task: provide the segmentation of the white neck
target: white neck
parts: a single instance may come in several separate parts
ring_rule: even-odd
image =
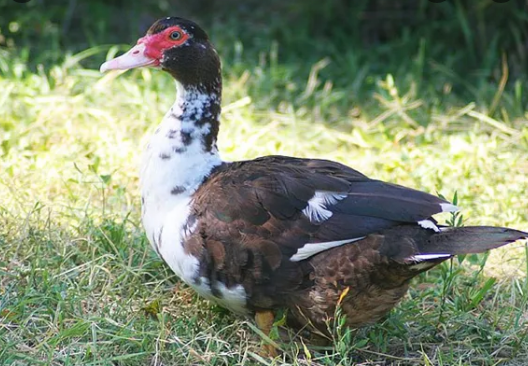
[[[170,211],[180,210],[182,214],[188,211],[188,206],[191,200],[191,196],[205,179],[209,176],[213,168],[222,163],[214,139],[212,144],[207,144],[207,137],[212,129],[211,122],[216,123],[218,119],[220,98],[218,94],[207,94],[196,88],[185,89],[181,84],[177,83],[177,99],[156,130],[146,149],[141,174],[142,212],[143,222],[149,239],[157,251],[156,241],[164,221]],[[185,221],[180,224],[185,226]],[[182,216],[181,220],[187,219]]]

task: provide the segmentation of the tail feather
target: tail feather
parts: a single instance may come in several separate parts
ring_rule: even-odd
[[[519,240],[528,238],[528,233],[521,231],[507,228],[483,226],[463,227],[441,227],[439,233],[414,226],[407,226],[391,229],[384,232],[385,240],[380,252],[393,260],[406,262],[413,261],[429,261],[438,263],[454,255],[481,253]]]
[[[430,239],[418,247],[420,254],[439,253],[457,255],[479,253],[492,249],[500,247],[519,240],[528,238],[528,233],[512,229],[500,227],[480,226],[474,226],[472,227],[445,227],[441,228],[440,232],[431,236]]]

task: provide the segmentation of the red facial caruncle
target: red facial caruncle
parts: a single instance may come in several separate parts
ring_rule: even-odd
[[[138,44],[145,44],[146,47],[144,52],[146,56],[160,61],[164,50],[176,46],[180,46],[186,42],[189,38],[189,36],[183,29],[178,26],[172,26],[161,32],[146,36],[138,40]]]
[[[159,66],[163,56],[163,52],[167,49],[183,45],[190,37],[188,33],[179,26],[172,26],[158,33],[148,35],[139,39],[136,45],[126,53],[116,58],[106,62],[101,67],[101,73],[110,70],[124,70],[146,66]]]

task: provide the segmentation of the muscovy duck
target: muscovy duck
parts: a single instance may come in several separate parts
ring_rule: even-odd
[[[171,74],[176,81],[177,98],[147,145],[141,173],[142,221],[152,247],[179,277],[201,295],[238,314],[254,315],[258,326],[267,334],[272,327],[275,309],[289,309],[288,319],[295,325],[327,333],[327,320],[334,316],[336,308],[340,304],[348,326],[357,327],[377,321],[393,308],[406,292],[412,278],[455,255],[482,252],[527,237],[527,233],[507,228],[491,227],[443,227],[431,217],[437,213],[457,211],[457,207],[442,199],[427,193],[369,178],[350,167],[331,161],[280,156],[267,156],[248,161],[224,162],[217,149],[222,85],[220,59],[206,33],[194,22],[176,17],[168,17],[156,21],[134,47],[124,54],[103,64],[100,71],[129,69],[148,66],[159,68]],[[273,347],[266,347],[268,354],[275,355]]]

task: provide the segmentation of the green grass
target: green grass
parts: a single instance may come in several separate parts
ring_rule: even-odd
[[[201,364],[216,365],[259,364],[327,365],[525,365],[528,358],[528,298],[527,255],[523,242],[493,252],[447,263],[417,278],[403,302],[381,323],[352,333],[336,327],[335,348],[321,349],[298,343],[283,343],[284,356],[275,362],[258,357],[259,338],[252,325],[201,299],[179,282],[149,247],[140,225],[137,170],[143,144],[175,97],[173,80],[159,71],[138,70],[121,75],[102,75],[93,67],[118,49],[103,46],[89,48],[84,53],[58,57],[40,67],[30,62],[23,45],[0,52],[0,339],[0,365],[163,365]],[[226,160],[246,159],[273,153],[334,159],[350,165],[371,176],[450,197],[456,193],[467,225],[499,225],[528,230],[528,122],[525,75],[518,75],[500,83],[512,62],[502,64],[501,53],[489,55],[476,75],[454,73],[449,56],[442,58],[430,39],[411,38],[364,49],[353,43],[336,50],[332,42],[318,43],[310,53],[291,46],[310,42],[302,28],[289,39],[257,38],[238,41],[239,28],[222,32],[222,22],[212,26],[215,41],[224,60],[225,89],[220,148]],[[457,58],[471,57],[475,50],[459,49]],[[393,49],[393,59],[378,60]]]

